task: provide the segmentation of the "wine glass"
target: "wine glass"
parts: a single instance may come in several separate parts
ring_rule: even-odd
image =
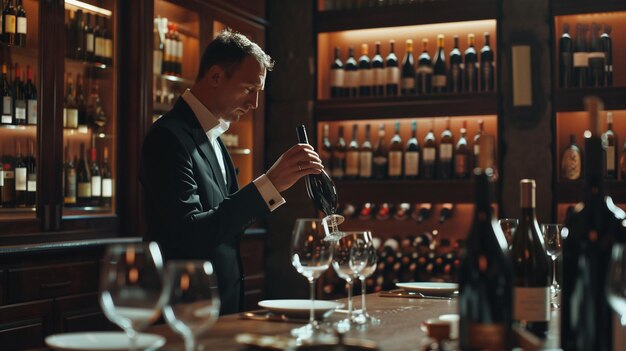
[[[562,248],[562,237],[561,233],[563,225],[558,224],[543,224],[543,233],[546,251],[552,262],[552,278],[551,291],[554,302],[551,304],[553,308],[559,308],[559,304],[556,300],[560,291],[560,287],[556,279],[557,271],[556,261],[561,254]]]
[[[504,234],[508,244],[509,249],[510,248],[512,243],[512,239],[515,231],[517,229],[518,223],[518,219],[512,218],[502,218],[504,219],[499,219],[498,222]]]
[[[292,330],[292,335],[302,339],[306,339],[310,338],[321,329],[314,317],[315,289],[315,282],[317,278],[329,268],[333,255],[333,242],[326,239],[328,233],[322,223],[322,219],[297,219],[294,226],[291,242],[291,252],[292,264],[300,274],[309,280],[311,301],[310,308],[309,323],[303,327]]]
[[[162,276],[163,264],[161,254],[156,242],[109,246],[106,252],[101,272],[100,291],[100,304],[106,317],[112,322],[118,325],[129,337],[131,350],[136,350],[137,332],[148,326],[158,318],[160,314],[162,286]]]
[[[335,271],[340,278],[346,280],[348,288],[348,315],[346,319],[339,321],[337,325],[340,330],[349,330],[353,317],[353,305],[352,292],[354,279],[357,275],[352,267],[356,267],[359,271],[365,268],[367,261],[363,255],[359,258],[355,258],[353,248],[357,246],[356,251],[361,251],[357,248],[362,243],[369,243],[370,246],[372,241],[370,231],[357,231],[353,232],[342,232],[342,236],[338,239],[334,240],[334,251],[332,265]]]
[[[357,238],[356,244],[352,246],[350,260],[350,267],[359,279],[361,283],[362,292],[361,299],[361,313],[353,317],[353,320],[358,324],[365,324],[369,322],[375,323],[379,320],[367,314],[365,297],[366,293],[366,288],[365,279],[373,274],[376,269],[377,263],[377,254],[375,246],[373,244],[372,236],[370,232],[366,232],[362,240]]]
[[[163,300],[164,307],[163,311],[165,319],[169,326],[183,337],[186,351],[195,351],[197,346],[197,336],[211,327],[219,316],[220,301],[216,278],[211,261],[169,261],[166,265],[164,281]]]
[[[606,290],[608,302],[615,311],[615,312],[619,314],[622,327],[622,343],[626,351],[626,244],[620,243],[615,243],[613,246],[609,270],[607,277],[607,283]]]

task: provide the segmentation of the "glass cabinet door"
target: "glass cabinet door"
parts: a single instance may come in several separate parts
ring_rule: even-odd
[[[116,40],[115,35],[116,19],[115,12],[116,0],[88,1],[65,0],[65,48],[63,106],[63,192],[63,217],[111,215],[115,213],[117,122],[116,109],[117,89],[115,56]]]
[[[38,142],[40,115],[37,102],[38,87],[39,32],[39,0],[10,0],[2,2],[2,19],[0,31],[0,143],[0,221],[12,220],[35,219],[37,215],[38,194],[37,181]]]

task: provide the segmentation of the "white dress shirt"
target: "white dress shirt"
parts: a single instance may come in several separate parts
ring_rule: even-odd
[[[227,184],[227,179],[225,162],[218,139],[221,135],[227,131],[231,123],[215,116],[204,104],[197,99],[188,88],[182,95],[183,100],[187,103],[198,120],[212,146],[219,164],[225,184]],[[268,177],[264,174],[253,181],[268,207],[270,212],[287,202],[280,194]]]

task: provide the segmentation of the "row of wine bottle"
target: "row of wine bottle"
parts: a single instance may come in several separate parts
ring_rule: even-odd
[[[474,34],[468,34],[468,46],[463,55],[459,47],[459,37],[454,35],[454,47],[446,58],[443,34],[437,37],[437,50],[434,56],[434,63],[428,51],[428,39],[422,39],[423,50],[417,59],[417,66],[413,56],[413,40],[407,40],[405,53],[401,68],[394,50],[395,41],[391,39],[389,53],[384,61],[381,55],[380,42],[376,42],[376,54],[370,61],[368,44],[361,45],[361,57],[356,61],[353,47],[349,49],[349,57],[344,63],[340,56],[340,47],[335,48],[334,59],[330,71],[330,98],[347,97],[374,97],[405,95],[420,95],[434,93],[458,93],[483,91],[487,92],[495,90],[495,56],[490,44],[490,35],[486,31],[484,45],[480,52],[480,61],[474,45]]]
[[[113,62],[114,50],[113,39],[107,16],[101,16],[80,10],[66,10],[66,57],[77,60],[111,66]]]
[[[612,29],[610,25],[602,25],[595,22],[590,25],[580,23],[576,24],[576,33],[574,39],[570,34],[570,27],[568,23],[563,24],[563,32],[559,41],[559,84],[561,88],[578,87],[604,87],[613,85],[612,42],[611,33]],[[601,34],[602,28],[605,29]]]
[[[114,188],[114,181],[112,177],[112,171],[109,162],[109,152],[108,147],[103,147],[102,162],[98,162],[98,152],[96,148],[91,148],[89,159],[84,143],[80,143],[80,155],[70,158],[68,144],[65,149],[65,163],[63,169],[63,183],[64,205],[71,207],[76,206],[81,207],[90,206],[111,207]]]
[[[626,142],[624,145],[621,155],[619,155],[618,142],[617,136],[613,129],[613,116],[612,112],[606,112],[607,130],[601,135],[603,150],[603,158],[604,162],[602,168],[606,179],[618,179],[618,174],[622,179],[626,179]],[[570,144],[564,151],[561,158],[561,178],[567,180],[578,180],[583,177],[582,152],[581,148],[576,144],[576,134],[570,134]]]
[[[417,122],[413,121],[411,125],[412,131],[411,137],[404,146],[400,133],[400,122],[395,122],[395,133],[387,146],[385,124],[380,124],[377,143],[373,148],[370,133],[370,124],[365,124],[365,140],[360,146],[358,142],[358,124],[353,124],[352,139],[348,145],[344,138],[343,126],[339,126],[338,140],[332,145],[329,138],[329,125],[324,125],[322,145],[320,154],[325,167],[334,179],[384,179],[389,178],[396,179],[400,178],[415,179],[469,179],[473,161],[480,152],[478,142],[484,133],[484,124],[482,120],[478,120],[478,131],[473,138],[473,150],[467,137],[465,120],[460,131],[460,137],[456,145],[454,135],[450,129],[450,119],[447,117],[445,130],[441,134],[438,144],[432,125],[421,146],[417,138]]]
[[[153,40],[153,70],[154,74],[164,74],[178,76],[182,76],[183,58],[183,43],[182,38],[178,30],[178,25],[172,22],[168,22],[168,18],[161,18],[160,16],[154,19]]]
[[[4,153],[0,149],[0,208],[23,208],[36,206],[36,191],[37,187],[36,180],[36,162],[34,146],[34,140],[28,140],[28,154],[22,153],[22,149],[23,141],[15,140],[15,155]]]
[[[99,89],[99,84],[97,80],[91,80],[89,98],[85,98],[83,76],[77,73],[76,80],[76,90],[74,87],[72,73],[68,71],[66,81],[66,92],[63,109],[63,128],[76,129],[80,132],[86,133],[90,127],[100,132],[107,122],[107,115],[100,100]]]
[[[26,70],[22,70],[18,62],[14,66],[12,80],[6,64],[1,64],[0,91],[0,96],[2,96],[0,121],[0,125],[36,125],[38,117],[37,94],[33,72],[30,66],[26,66]]]
[[[350,203],[340,206],[338,212],[346,219],[355,218],[353,219],[368,220],[375,219],[381,221],[391,219],[399,221],[404,221],[410,218],[416,222],[421,223],[432,217],[434,204],[428,203],[416,204],[412,205],[409,203],[401,203],[397,204],[385,203],[378,204],[367,202],[358,207]],[[438,219],[440,224],[451,218],[454,212],[455,205],[452,203],[444,203],[439,210],[439,214]]]
[[[24,47],[26,46],[27,24],[27,14],[23,4],[23,0],[9,0],[0,2],[2,10],[2,21],[0,24],[0,37],[2,42],[8,45],[15,46]]]

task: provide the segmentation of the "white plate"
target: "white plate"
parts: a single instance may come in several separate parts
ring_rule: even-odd
[[[45,341],[47,345],[55,350],[62,351],[72,351],[76,350],[95,351],[108,351],[129,350],[129,338],[124,332],[78,332],[76,333],[66,333],[53,335],[46,337]],[[155,349],[164,345],[166,341],[163,336],[152,334],[137,334],[137,348],[141,350],[148,349]]]
[[[459,287],[457,283],[448,283],[426,282],[411,282],[407,283],[396,283],[396,286],[400,288],[407,290],[405,291],[417,292],[421,293],[425,295],[438,296],[449,296],[457,292]]]
[[[263,300],[258,303],[259,306],[275,313],[282,314],[290,317],[308,319],[311,305],[311,301],[303,299],[284,299],[282,300]],[[320,319],[329,315],[337,308],[343,306],[342,304],[332,301],[318,300],[314,300],[313,307],[316,319]]]

